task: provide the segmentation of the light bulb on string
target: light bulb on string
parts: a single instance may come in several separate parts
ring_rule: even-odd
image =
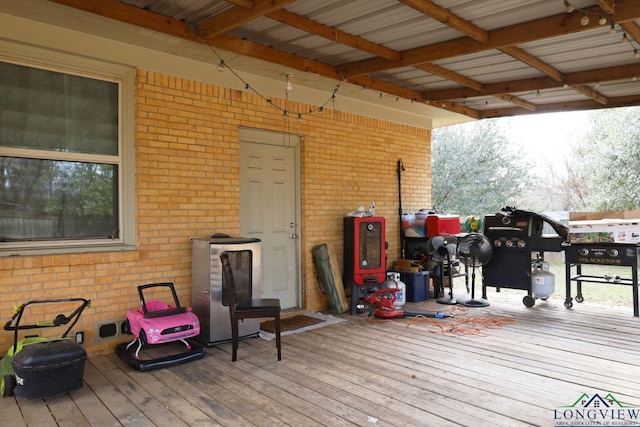
[[[615,35],[616,31],[615,24],[612,23],[610,28],[609,30],[609,34],[613,35],[614,33]]]
[[[628,41],[628,37],[626,33],[627,32],[623,33],[623,35],[621,39],[621,43],[623,43],[627,41]]]
[[[288,92],[292,90],[293,88],[291,81],[291,76],[292,78],[293,74],[288,72],[283,74],[286,80],[286,87],[285,85],[286,92]]]
[[[580,21],[581,25],[585,26],[589,24],[590,20],[589,16],[585,13],[583,13],[583,15]]]
[[[634,55],[633,53],[634,58],[638,59],[639,57],[640,59],[640,52],[636,49],[634,49]]]
[[[604,26],[607,22],[607,18],[602,15],[600,15],[598,23],[600,24],[598,25]]]
[[[564,1],[566,13],[572,13],[574,10],[574,6],[567,1],[566,0]]]
[[[218,53],[211,46],[210,48],[212,51],[219,60],[217,67],[218,72],[223,72],[227,69],[244,84],[246,90],[251,90],[264,102],[275,107],[283,112],[283,120],[287,120],[290,118],[287,110],[274,105],[272,99],[264,96],[255,89],[247,82],[242,79],[232,68],[228,66]],[[286,102],[288,102],[288,91],[292,90],[292,85],[290,80],[293,75],[292,73],[286,73],[282,74],[286,77]],[[324,109],[322,105],[317,109],[309,109],[308,114],[312,114],[317,110],[321,115]],[[339,83],[333,90],[332,98],[335,102],[336,95],[340,87]],[[297,115],[298,121],[302,121],[302,113],[292,113]]]

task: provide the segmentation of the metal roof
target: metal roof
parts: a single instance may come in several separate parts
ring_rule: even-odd
[[[373,92],[428,104],[475,118],[636,105],[640,105],[640,54],[640,1],[630,0],[278,0],[51,0],[59,3],[214,47],[361,86]],[[587,16],[589,23],[580,23]]]

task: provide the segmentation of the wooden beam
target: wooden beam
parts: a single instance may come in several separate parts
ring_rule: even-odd
[[[285,67],[301,71],[314,73],[337,80],[341,80],[334,67],[328,64],[304,58],[282,51],[245,40],[230,36],[226,34],[221,34],[213,40],[209,41],[209,45],[221,49],[233,52],[250,57],[285,66]]]
[[[295,14],[284,9],[277,10],[264,15],[269,18],[297,28],[308,33],[314,34],[332,41],[374,54],[376,56],[396,61],[401,59],[401,53],[397,51],[357,36],[352,35],[337,29],[299,15]]]
[[[559,82],[565,80],[561,72],[538,58],[515,46],[509,46],[500,50],[524,62],[533,67],[538,69],[548,75],[555,80]],[[579,85],[575,86],[570,86],[576,91],[590,97],[598,102],[606,104],[607,101],[605,97],[596,91],[584,85]]]
[[[537,69],[557,81],[563,81],[563,77],[562,73],[550,65],[520,48],[515,46],[508,46],[500,49],[501,51],[530,66]]]
[[[416,67],[423,70],[461,84],[476,90],[482,90],[484,86],[482,83],[459,74],[434,64],[421,64]],[[495,95],[498,98],[522,107],[531,111],[535,111],[536,106],[534,104],[515,96],[507,94]]]
[[[473,89],[477,91],[481,91],[485,85],[477,81],[472,79],[450,70],[444,68],[434,64],[428,63],[424,63],[416,66],[418,68],[422,70],[460,84]]]
[[[357,76],[352,78],[347,79],[347,82],[382,93],[407,99],[417,102],[421,102],[429,104],[438,108],[441,108],[474,118],[478,118],[479,116],[477,111],[458,103],[454,103],[445,101],[435,104],[424,98],[420,92],[396,85],[392,83],[366,76]]]
[[[608,99],[604,96],[588,86],[582,85],[576,86],[569,86],[574,90],[604,105],[608,105]]]
[[[568,111],[591,110],[607,108],[613,108],[635,106],[640,105],[640,95],[633,95],[629,96],[610,98],[607,105],[602,104],[590,99],[579,101],[544,104],[538,104],[536,113],[564,112]],[[532,113],[519,108],[505,108],[503,109],[491,109],[478,111],[481,119],[514,116],[528,114]]]
[[[198,24],[198,28],[202,35],[209,39],[261,17],[266,14],[282,8],[294,2],[296,0],[254,0],[253,8],[249,9],[239,6],[235,6],[217,15]]]
[[[373,91],[415,101],[422,101],[422,95],[420,92],[379,79],[368,76],[358,76],[353,78],[347,79],[347,82],[369,89]]]
[[[426,15],[431,17],[473,39],[482,42],[487,42],[489,37],[487,31],[460,17],[446,9],[439,6],[429,0],[398,0],[402,3]]]
[[[376,58],[355,62],[338,67],[339,73],[348,76],[361,75],[414,65],[425,62],[429,62],[491,50],[564,35],[587,31],[599,26],[597,20],[593,20],[586,26],[581,24],[579,15],[574,13],[570,14],[563,13],[494,30],[489,32],[489,40],[485,43],[479,42],[469,37],[466,37],[411,49],[402,52],[402,59],[398,61],[392,61],[381,58]],[[629,0],[618,0],[615,19],[619,23],[640,19],[640,2]],[[599,7],[593,7],[586,10],[596,14],[600,12]]]
[[[311,60],[224,34],[220,34],[213,39],[206,40],[198,36],[192,26],[184,22],[159,15],[149,11],[114,0],[50,0],[58,3],[103,16],[189,40],[254,58],[282,65],[292,69],[314,73],[337,80],[343,79],[336,72],[335,67],[316,61]],[[354,78],[350,82],[378,91],[418,102],[423,102],[422,93],[365,76],[361,78]],[[452,105],[450,110],[474,118],[478,118],[478,113],[473,109]]]
[[[596,2],[601,9],[607,14],[613,14],[615,10],[615,0],[596,0]]]
[[[177,37],[193,41],[199,41],[199,39],[189,24],[179,20],[157,14],[147,10],[114,0],[49,0],[53,2],[127,23]]]
[[[110,18],[118,20],[149,29],[229,51],[285,66],[297,70],[316,73],[336,80],[340,78],[333,66],[301,57],[241,39],[222,34],[211,40],[206,40],[197,35],[195,30],[190,24],[174,19],[159,15],[149,11],[114,0],[51,0],[51,1]]]
[[[547,76],[534,78],[501,82],[490,84],[485,84],[482,90],[479,91],[468,88],[457,88],[428,91],[429,98],[433,100],[441,100],[467,98],[482,96],[494,95],[504,93],[525,92],[553,88],[561,87],[564,83]],[[635,77],[640,80],[640,63],[635,63],[621,66],[609,67],[601,69],[590,70],[564,74],[564,82],[571,86],[587,85],[597,82],[603,83],[609,81],[631,80]]]
[[[624,23],[620,25],[621,27],[627,35],[638,43],[640,44],[640,27],[636,24],[632,22],[627,22],[629,23]]]
[[[523,108],[529,111],[537,111],[537,105],[516,96],[509,94],[503,94],[501,95],[497,95],[496,97],[503,100]]]
[[[567,28],[545,27],[539,23],[555,23],[560,15],[534,21],[535,25],[528,31],[525,23],[489,32],[489,41],[482,44],[470,38],[465,38],[402,52],[393,51],[384,53],[381,49],[377,54],[396,57],[401,54],[400,61],[379,58],[375,59],[396,64],[407,61],[406,55],[413,56],[413,62],[418,58],[418,53],[427,53],[434,57],[451,57],[461,54],[487,49],[487,45],[495,46],[553,76],[519,80],[485,85],[454,72],[428,62],[422,57],[414,63],[417,67],[469,87],[425,92],[413,90],[385,81],[357,75],[346,77],[347,81],[387,94],[421,102],[428,100],[432,105],[479,119],[482,113],[459,102],[449,100],[488,95],[511,101],[520,108],[500,110],[504,113],[511,111],[521,115],[521,109],[541,111],[541,107],[510,94],[559,86],[563,83],[557,80],[560,75],[563,81],[595,100],[590,102],[598,105],[616,106],[625,102],[609,99],[587,85],[594,83],[636,77],[640,78],[640,64],[634,64],[566,74],[554,73],[554,69],[526,52],[509,44],[522,40],[536,39],[544,29],[546,37],[555,35],[549,33],[569,33],[583,30],[584,26],[574,22],[574,14],[563,14],[567,21],[562,24]],[[277,64],[296,70],[314,73],[337,80],[346,79],[336,67],[221,33],[205,40],[193,25],[115,0],[49,0],[54,2],[174,36]],[[640,15],[640,3],[627,0],[617,0],[615,18],[617,23],[629,23],[631,16]],[[277,8],[293,0],[258,0],[255,5],[252,16],[271,14],[287,15],[287,11],[280,12]],[[231,8],[246,11],[248,4]],[[298,24],[311,24],[300,17]],[[564,103],[566,109],[579,104]],[[383,46],[372,44],[373,50]],[[507,41],[498,40],[506,35]],[[634,99],[628,106],[639,101]],[[363,49],[360,44],[356,48]]]
[[[612,81],[630,80],[634,78],[640,79],[640,63],[632,63],[632,64],[610,67],[600,69],[588,70],[570,73],[565,74],[565,82],[570,85],[584,85],[594,83],[602,83]]]
[[[234,5],[243,7],[248,9],[252,9],[254,6],[254,0],[225,0],[228,2],[234,4]]]
[[[634,22],[625,22],[620,24],[621,28],[626,32],[628,36],[640,44],[640,27]],[[616,15],[616,5],[614,0],[597,0],[597,3],[606,14],[612,15]],[[614,19],[610,19],[611,23]]]

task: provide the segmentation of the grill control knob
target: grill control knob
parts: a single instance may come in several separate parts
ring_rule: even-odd
[[[517,245],[520,248],[524,248],[526,246],[526,242],[523,240],[518,240]]]
[[[507,240],[505,243],[506,247],[512,247],[513,245],[513,241],[511,240]]]
[[[580,255],[585,256],[589,254],[589,250],[586,248],[580,248],[579,251]]]
[[[501,247],[502,243],[499,239],[495,239],[497,240],[494,240],[494,246],[497,247]]]
[[[617,257],[619,254],[618,250],[614,248],[612,248],[608,250],[608,255],[612,257]]]

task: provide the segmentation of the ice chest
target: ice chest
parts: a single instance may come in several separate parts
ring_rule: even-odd
[[[418,272],[400,272],[400,280],[406,284],[406,300],[409,302],[419,302],[427,300],[429,297],[429,277],[430,279],[429,271],[422,271]]]
[[[66,339],[62,339],[31,344],[26,346],[13,357],[12,365],[16,378],[15,395],[25,399],[33,399],[57,396],[66,392],[82,387],[85,361],[87,357],[86,350],[76,342]]]
[[[436,214],[432,215],[428,215],[426,219],[426,236],[431,237],[443,234],[447,234],[454,235],[460,233],[460,219],[459,215],[443,215]]]

